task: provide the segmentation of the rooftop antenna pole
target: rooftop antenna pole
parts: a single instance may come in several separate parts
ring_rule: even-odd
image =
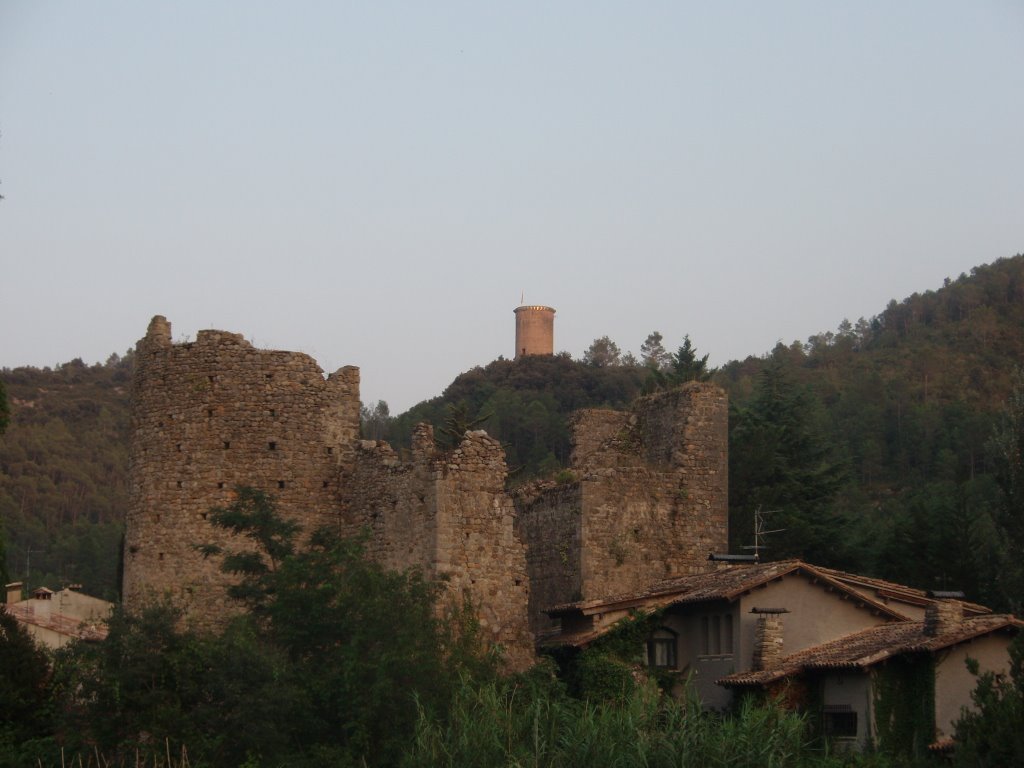
[[[525,295],[525,291],[522,291],[521,294],[521,298],[520,305],[522,306],[524,303]]]
[[[744,546],[743,549],[753,550],[756,559],[760,560],[760,551],[769,548],[761,543],[762,539],[769,534],[778,532],[782,532],[787,529],[764,530],[765,516],[777,510],[763,511],[760,506],[755,510],[754,517],[754,534],[755,544],[752,546]]]
[[[31,554],[33,550],[31,547],[28,547],[26,551],[26,572],[25,579],[26,583],[29,583],[31,576],[30,566],[31,560]],[[36,552],[43,551],[37,549]]]

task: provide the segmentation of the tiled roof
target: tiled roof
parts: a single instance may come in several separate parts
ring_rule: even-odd
[[[45,616],[37,616],[32,608],[32,601],[27,600],[11,605],[2,606],[5,610],[21,623],[53,631],[71,638],[93,641],[103,640],[107,637],[108,629],[105,623],[100,621],[90,622],[84,622],[80,619],[66,616],[55,612]]]
[[[886,599],[890,598],[900,600],[912,604],[924,606],[934,602],[933,598],[928,597],[928,593],[922,590],[877,578],[850,573],[820,566],[812,566],[818,571],[828,575],[843,583],[855,588],[859,587],[873,590],[881,598]],[[982,605],[966,602],[961,602],[966,612],[980,615],[992,613],[990,609]]]
[[[858,592],[849,585],[829,572],[798,560],[786,560],[774,562],[725,566],[713,571],[660,581],[647,589],[608,597],[558,605],[546,612],[553,617],[569,613],[593,614],[613,609],[628,609],[634,607],[653,609],[668,605],[695,603],[725,599],[730,601],[755,588],[793,573],[798,573],[829,588],[841,591],[878,613],[901,619],[905,617],[879,601]]]
[[[916,621],[895,622],[866,629],[826,643],[808,648],[783,658],[768,670],[738,672],[720,679],[718,683],[727,686],[763,685],[810,670],[845,669],[864,669],[893,656],[904,653],[933,652],[987,634],[1006,628],[1024,629],[1024,623],[1010,615],[989,615],[964,619],[957,630],[933,637],[924,634],[924,622]]]

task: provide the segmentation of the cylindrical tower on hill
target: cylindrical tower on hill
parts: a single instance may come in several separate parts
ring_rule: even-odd
[[[555,309],[551,307],[538,305],[526,305],[517,307],[514,311],[516,318],[515,358],[531,355],[552,355],[554,346],[553,341],[553,328]]]

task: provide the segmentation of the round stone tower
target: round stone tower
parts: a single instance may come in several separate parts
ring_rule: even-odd
[[[514,311],[516,318],[515,351],[515,358],[531,355],[553,355],[553,329],[555,309],[551,307],[538,305],[525,305],[517,307]]]
[[[348,366],[326,377],[312,358],[300,353],[257,349],[239,335],[215,330],[200,330],[194,342],[173,344],[170,322],[157,315],[136,349],[131,408],[132,430],[129,452],[129,489],[123,571],[123,601],[133,612],[152,599],[172,599],[190,626],[206,629],[221,626],[238,608],[225,591],[236,580],[221,571],[219,558],[205,558],[199,548],[206,544],[222,545],[229,550],[245,549],[246,541],[212,525],[207,516],[212,508],[230,505],[236,486],[251,486],[274,495],[279,513],[300,524],[304,536],[323,526],[338,527],[341,477],[354,459],[359,429],[359,370]]]

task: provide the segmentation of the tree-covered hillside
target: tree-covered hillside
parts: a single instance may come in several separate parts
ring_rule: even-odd
[[[730,394],[730,509],[733,552],[753,543],[754,510],[766,512],[766,529],[786,529],[766,536],[765,558],[798,555],[821,564],[853,569],[924,587],[965,589],[970,598],[1006,608],[1024,584],[1019,564],[1024,534],[1013,534],[1013,458],[1014,414],[1003,411],[1013,392],[1014,370],[1024,359],[1024,255],[976,268],[938,289],[893,302],[874,318],[840,322],[837,330],[779,346],[766,355],[728,363],[713,376]],[[89,367],[76,360],[52,369],[17,368],[0,371],[10,405],[9,428],[0,438],[0,543],[6,538],[8,575],[34,584],[79,581],[93,594],[113,595],[126,494],[129,356]],[[579,361],[566,354],[495,361],[459,375],[441,395],[393,418],[384,403],[364,409],[364,436],[406,446],[415,421],[433,422],[443,442],[446,428],[477,424],[505,443],[513,484],[559,469],[569,461],[568,415],[579,407],[623,407],[644,390],[707,374],[689,338],[670,340],[678,351],[668,352],[656,331],[639,345],[639,360],[606,337],[598,338]]]
[[[641,367],[618,365],[599,366],[576,361],[564,353],[553,356],[531,356],[516,360],[499,359],[459,375],[440,396],[417,405],[388,424],[388,436],[397,445],[406,446],[413,426],[422,421],[432,422],[440,435],[453,409],[504,443],[509,468],[515,470],[515,479],[522,479],[554,470],[568,462],[569,447],[568,415],[581,408],[606,407],[623,408],[639,395],[647,374]]]
[[[1005,476],[992,441],[1013,388],[1015,370],[1024,360],[1024,257],[1018,256],[977,268],[938,289],[892,303],[877,317],[839,324],[838,332],[815,335],[805,343],[779,344],[769,355],[727,364],[717,379],[729,391],[732,403],[730,477],[731,532],[735,546],[752,544],[754,509],[769,511],[767,527],[788,529],[768,537],[768,556],[798,554],[819,562],[860,569],[925,588],[965,589],[972,598],[1007,607],[1011,595],[1006,583],[1015,559],[999,519],[1005,499],[999,484]]]
[[[7,542],[6,564],[9,577],[34,585],[80,582],[88,593],[110,598],[116,597],[120,543],[125,509],[129,419],[128,412],[128,388],[131,372],[131,354],[123,358],[113,354],[104,365],[85,366],[79,359],[51,369],[21,368],[2,371],[11,413],[10,424],[0,439],[0,514]]]

